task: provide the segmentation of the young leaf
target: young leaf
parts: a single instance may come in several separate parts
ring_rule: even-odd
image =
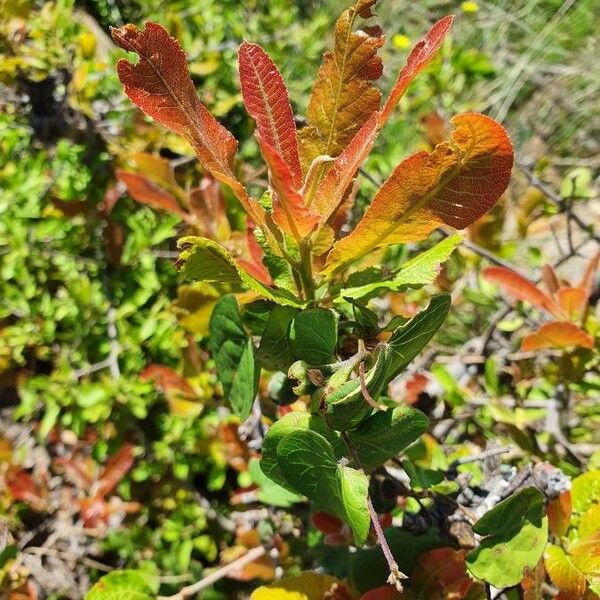
[[[354,592],[346,582],[329,575],[307,571],[298,575],[284,578],[268,585],[257,588],[250,596],[250,600],[323,600],[327,598],[333,600],[355,600],[356,596]]]
[[[588,304],[589,294],[588,290],[584,288],[574,287],[561,287],[556,294],[556,300],[558,305],[563,312],[566,318],[572,321],[577,321],[581,319]]]
[[[504,267],[488,267],[482,270],[482,276],[487,280],[497,284],[504,290],[519,300],[527,302],[551,314],[558,314],[558,308],[553,300],[527,279],[516,272]]]
[[[536,488],[526,488],[501,502],[483,516],[475,525],[473,529],[476,533],[484,537],[479,546],[468,554],[466,560],[470,573],[475,577],[483,580],[500,589],[508,588],[518,584],[522,580],[525,569],[533,569],[540,559],[547,541],[548,529],[547,517],[544,516],[544,497]]]
[[[381,94],[372,83],[382,75],[382,62],[376,53],[385,40],[379,27],[367,27],[355,32],[354,28],[358,17],[369,18],[376,0],[357,0],[353,6],[342,13],[336,24],[334,50],[326,53],[310,97],[307,112],[308,125],[299,131],[301,160],[305,172],[316,157],[322,155],[334,157],[341,153],[362,126],[379,107]]]
[[[243,420],[249,416],[257,389],[258,377],[254,361],[252,340],[248,337],[243,329],[239,306],[235,296],[230,294],[223,297],[216,305],[209,324],[209,346],[216,365],[218,375],[223,388],[225,397],[230,403],[235,413]]]
[[[126,186],[128,194],[135,200],[141,204],[145,204],[153,208],[166,211],[184,218],[186,215],[185,211],[180,207],[176,199],[173,195],[157,185],[145,176],[120,170],[119,169],[116,173],[118,179]]]
[[[215,178],[231,187],[243,207],[258,225],[263,227],[266,221],[265,210],[256,202],[251,200],[233,172],[233,162],[238,144],[233,135],[213,117],[199,99],[189,73],[186,55],[177,41],[158,23],[147,22],[143,31],[131,24],[111,29],[111,35],[116,44],[125,50],[139,55],[139,61],[135,64],[121,58],[117,65],[118,76],[129,98],[148,115],[169,129],[185,137],[194,149],[202,164]]]
[[[592,337],[575,324],[568,322],[557,322],[546,323],[542,325],[536,330],[526,335],[522,340],[521,347],[523,351],[530,351],[546,349],[562,349],[575,346],[591,349],[594,345],[594,341]]]
[[[248,112],[256,121],[260,138],[275,150],[277,154],[290,170],[293,185],[298,190],[302,184],[302,171],[300,165],[295,122],[286,86],[280,73],[266,52],[256,44],[245,42],[239,47],[239,68],[241,88],[245,106]]]
[[[385,103],[380,116],[380,125],[384,124],[414,78],[425,68],[435,55],[441,46],[445,38],[453,23],[454,17],[450,15],[438,20],[424,38],[417,43],[412,49],[407,59],[406,64],[400,72],[389,96]]]
[[[258,142],[263,156],[269,167],[270,180],[275,192],[273,199],[273,220],[283,231],[293,236],[298,243],[311,232],[319,219],[318,215],[305,206],[302,196],[295,186],[290,168],[272,146],[258,135]]]
[[[352,233],[335,244],[328,257],[324,274],[331,275],[345,265],[358,260],[374,250],[398,243],[422,240],[441,223],[460,229],[467,227],[478,219],[494,205],[508,185],[513,161],[512,145],[503,127],[489,117],[474,113],[466,113],[453,118],[452,122],[456,128],[450,141],[438,145],[432,154],[421,150],[402,162],[379,190],[359,223]]]
[[[338,210],[356,175],[357,170],[367,157],[374,145],[379,113],[375,112],[363,125],[343,151],[333,162],[326,175],[318,180],[319,168],[313,168],[309,173],[304,191],[304,199],[306,206],[311,207],[320,214],[320,226],[324,225]],[[317,177],[317,181],[312,180]]]
[[[337,318],[331,310],[320,308],[313,308],[299,312],[294,318],[290,326],[289,339],[290,348],[295,358],[315,365],[329,363],[336,353],[337,343]]]
[[[398,406],[392,410],[377,412],[364,421],[358,428],[350,431],[348,436],[357,454],[360,463],[366,470],[370,471],[376,468],[391,458],[396,456],[417,439],[427,430],[428,420],[426,416],[418,410],[402,406]]]
[[[582,598],[586,588],[586,579],[584,575],[575,565],[571,557],[559,546],[549,544],[544,551],[544,564],[549,577],[552,582],[560,591],[573,593],[575,598]]]
[[[284,290],[269,287],[254,277],[245,269],[240,261],[235,261],[228,251],[217,243],[206,238],[188,236],[180,239],[177,243],[182,250],[178,262],[183,278],[200,281],[226,283],[242,283],[258,294],[280,305],[301,306],[300,302],[289,293]]]
[[[99,478],[96,492],[96,496],[103,497],[113,491],[121,481],[133,465],[134,461],[133,447],[131,443],[126,443],[108,460]]]
[[[600,470],[596,469],[584,473],[573,480],[571,490],[573,509],[576,513],[582,513],[586,511],[595,504],[600,502]]]
[[[408,287],[416,288],[433,282],[439,273],[440,265],[448,259],[454,250],[462,241],[462,236],[457,235],[446,238],[432,247],[420,253],[403,264],[398,272],[389,280],[382,279],[368,284],[342,289],[340,295],[349,300],[364,298],[372,295],[382,290],[401,291]]]
[[[305,495],[320,507],[330,511],[347,522],[353,530],[356,545],[362,546],[368,534],[370,519],[367,507],[368,479],[364,473],[350,468],[339,466],[332,446],[322,435],[310,430],[296,430],[285,436],[277,446],[277,459],[284,477],[296,490]]]

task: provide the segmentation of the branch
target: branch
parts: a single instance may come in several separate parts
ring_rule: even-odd
[[[191,597],[200,591],[215,583],[232,572],[242,568],[263,556],[266,552],[265,546],[259,546],[248,551],[246,554],[232,562],[218,569],[209,575],[193,584],[184,587],[176,594],[169,596],[158,596],[156,600],[185,600]]]

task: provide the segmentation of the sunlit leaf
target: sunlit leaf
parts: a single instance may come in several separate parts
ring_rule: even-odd
[[[489,583],[495,587],[503,589],[516,585],[522,580],[524,570],[534,568],[540,559],[547,541],[548,527],[547,519],[544,515],[544,498],[536,488],[526,488],[502,501],[484,515],[474,526],[474,532],[484,537],[477,548],[470,552],[466,558],[469,571],[472,575]]]
[[[270,58],[262,48],[256,44],[245,42],[239,47],[239,67],[241,88],[245,106],[250,115],[256,120],[258,131],[262,140],[271,147],[289,168],[293,185],[298,190],[302,183],[302,173],[300,165],[294,117],[283,78]]]
[[[380,118],[381,124],[385,123],[410,84],[414,79],[429,63],[441,46],[453,22],[454,16],[446,16],[435,23],[426,36],[413,47],[407,59],[406,64],[400,72],[390,94],[383,107]]]
[[[115,570],[101,578],[91,589],[85,596],[85,600],[152,600],[155,598],[159,588],[159,579],[151,573],[143,571],[129,570]]]
[[[123,59],[119,60],[117,67],[118,76],[129,98],[147,114],[169,129],[185,137],[195,150],[202,164],[215,178],[229,186],[250,216],[262,227],[265,222],[265,210],[256,202],[251,200],[233,172],[233,161],[238,145],[233,135],[213,117],[199,99],[189,74],[186,55],[177,41],[158,23],[147,22],[143,31],[130,24],[110,30],[116,44],[125,50],[139,55],[139,61],[135,64]]]
[[[185,237],[180,239],[178,243],[182,250],[178,263],[184,278],[193,280],[211,282],[238,284],[242,283],[258,294],[278,304],[294,306],[303,306],[298,300],[284,290],[268,287],[249,273],[240,262],[235,260],[228,251],[217,243],[206,238],[194,237]]]
[[[542,325],[536,330],[526,335],[522,340],[521,347],[522,351],[531,351],[545,349],[561,349],[576,346],[587,348],[593,348],[594,343],[592,337],[575,324],[568,322],[557,322],[546,323]]]
[[[155,183],[167,189],[172,186],[177,186],[174,173],[174,169],[170,161],[157,155],[144,152],[135,152],[128,156],[135,164],[139,172]]]
[[[153,208],[163,210],[184,218],[186,213],[179,205],[175,197],[170,193],[157,185],[145,176],[133,173],[122,171],[117,171],[117,176],[119,180],[125,184],[128,193],[133,199],[142,204],[145,204]]]
[[[571,287],[561,287],[556,294],[557,303],[568,319],[572,321],[580,320],[588,303],[589,293],[585,288]]]
[[[578,513],[582,513],[586,511],[595,504],[600,502],[600,470],[592,470],[584,473],[575,478],[572,483],[571,491],[573,510]]]
[[[586,582],[585,577],[576,567],[567,553],[560,547],[555,545],[549,544],[544,551],[544,562],[546,570],[550,579],[555,586],[562,591],[573,592],[577,598],[581,598],[586,588]]]
[[[250,600],[323,600],[327,598],[334,600],[358,600],[358,594],[348,583],[329,575],[310,572],[304,572],[299,575],[282,579],[272,584],[260,587],[251,594]]]
[[[560,537],[566,534],[569,527],[572,513],[572,508],[571,493],[567,490],[559,495],[559,496],[548,501],[546,508],[549,524],[549,528],[553,535]]]
[[[105,496],[114,490],[134,464],[133,444],[126,443],[113,455],[109,459],[104,468],[99,478],[96,490],[96,495],[100,497]]]
[[[379,27],[364,27],[358,31],[354,31],[358,18],[370,18],[375,0],[357,0],[353,6],[342,13],[335,26],[335,39],[333,51],[326,52],[308,103],[307,116],[308,125],[300,130],[299,135],[302,166],[305,172],[316,157],[321,155],[336,156],[341,153],[361,127],[374,112],[379,109],[381,94],[372,83],[382,75],[382,63],[376,52],[385,42]]]
[[[452,118],[455,128],[451,141],[438,145],[432,154],[421,150],[402,162],[378,191],[363,217],[351,234],[336,243],[329,255],[324,273],[330,275],[345,265],[360,259],[374,250],[396,244],[422,240],[442,223],[461,230],[473,223],[492,207],[505,190],[509,182],[513,159],[512,145],[503,127],[483,114],[468,113]]]
[[[552,314],[556,314],[558,311],[556,304],[552,299],[527,279],[518,273],[507,268],[494,266],[495,267],[488,267],[482,270],[482,276],[489,281],[497,284],[505,291],[519,300],[524,301]]]

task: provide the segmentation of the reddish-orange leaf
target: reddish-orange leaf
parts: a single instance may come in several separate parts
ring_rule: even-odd
[[[588,264],[588,265],[580,283],[579,282],[579,286],[588,290],[591,290],[593,282],[594,277],[600,263],[600,249],[592,258]]]
[[[98,482],[96,493],[97,497],[104,497],[114,489],[120,482],[133,465],[134,460],[133,447],[131,443],[126,443],[112,456],[106,464]]]
[[[592,349],[594,344],[593,338],[574,323],[557,321],[544,324],[535,331],[526,335],[522,340],[521,347],[522,351],[531,351],[545,349],[561,349],[576,346]]]
[[[551,265],[545,265],[542,269],[542,279],[549,294],[555,294],[560,287],[560,283],[554,269]]]
[[[148,178],[142,175],[118,170],[116,174],[119,180],[127,187],[127,191],[131,197],[141,204],[145,204],[153,208],[166,211],[177,215],[181,217],[185,217],[185,213],[179,205],[175,197],[171,194],[155,184]]]
[[[226,242],[231,236],[231,229],[229,221],[227,217],[225,201],[220,189],[219,182],[210,176],[202,178],[199,186],[191,191],[189,196],[190,208],[196,220],[194,224],[202,235],[216,241]]]
[[[262,283],[268,286],[273,285],[273,280],[268,270],[265,266],[262,261],[264,254],[263,250],[254,235],[254,224],[248,216],[246,227],[246,243],[250,259],[238,258],[238,264],[248,272],[253,277]]]
[[[245,106],[249,114],[255,119],[260,137],[276,150],[278,154],[289,167],[294,184],[297,189],[302,185],[302,174],[299,158],[295,121],[284,80],[275,65],[265,51],[256,44],[245,42],[239,47],[239,69],[241,88]]]
[[[581,319],[588,303],[589,293],[587,289],[579,287],[562,287],[557,292],[556,297],[558,305],[568,319],[572,321],[577,321]]]
[[[311,175],[315,170],[311,169],[305,187],[304,196],[306,205],[314,209],[321,215],[320,224],[326,223],[338,209],[354,179],[356,172],[371,150],[374,143],[378,120],[378,113],[373,113],[339,156],[335,159],[324,178],[314,183],[311,180]],[[318,175],[318,168],[314,176]]]
[[[319,219],[318,215],[305,206],[301,195],[294,185],[292,174],[288,166],[270,144],[259,136],[258,140],[261,152],[269,167],[270,180],[274,191],[272,217],[276,224],[284,231],[292,236],[299,242],[313,230]]]
[[[389,585],[386,585],[373,589],[361,596],[360,600],[400,600],[404,597],[403,593],[397,591],[396,588]]]
[[[352,233],[335,244],[327,260],[325,274],[331,274],[344,265],[362,258],[374,250],[394,244],[422,240],[439,225],[444,224],[461,229],[473,223],[494,205],[508,185],[513,161],[513,152],[511,142],[502,126],[487,116],[475,113],[467,113],[452,118],[455,130],[450,141],[438,145],[432,154],[423,150],[410,156],[399,165],[377,193],[362,219]]]
[[[486,268],[482,270],[482,276],[489,281],[497,284],[504,290],[519,300],[524,301],[552,314],[558,314],[558,309],[554,301],[531,282],[520,274],[507,268],[494,266]]]
[[[570,491],[565,491],[555,498],[549,501],[546,508],[549,523],[549,527],[552,533],[556,536],[561,537],[566,534],[570,523],[572,511],[572,504]]]
[[[35,481],[32,476],[22,469],[14,467],[10,467],[5,476],[6,488],[12,497],[16,500],[27,503],[36,511],[43,511],[46,505],[47,490]]]
[[[185,396],[194,397],[195,393],[188,381],[171,368],[165,365],[157,364],[151,364],[140,373],[140,379],[144,381],[153,381],[156,387],[163,393],[176,392]]]
[[[436,22],[427,35],[414,46],[409,55],[405,66],[400,72],[389,96],[384,105],[380,118],[380,124],[384,124],[414,78],[424,69],[434,56],[441,46],[448,32],[452,25],[454,17],[449,15]]]
[[[147,22],[143,31],[130,24],[110,30],[116,44],[125,50],[139,54],[139,61],[135,64],[123,59],[119,60],[117,67],[118,76],[129,98],[147,114],[169,129],[185,137],[193,147],[203,165],[215,178],[230,186],[245,209],[261,227],[265,222],[265,210],[249,198],[245,189],[235,176],[232,165],[238,144],[233,135],[213,117],[199,99],[189,74],[186,55],[177,41],[158,23]]]
[[[358,31],[354,31],[357,19],[372,17],[372,8],[377,0],[357,0],[353,6],[343,12],[336,23],[334,49],[326,53],[310,97],[307,112],[308,125],[299,131],[300,149],[302,165],[305,172],[316,157],[321,155],[336,156],[345,148],[361,127],[380,105],[381,93],[372,83],[382,75],[382,63],[376,52],[385,43],[380,27],[364,27]]]

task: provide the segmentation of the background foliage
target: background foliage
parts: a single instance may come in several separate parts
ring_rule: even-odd
[[[138,2],[8,0],[0,4],[0,343],[0,598],[81,598],[105,571],[117,568],[141,569],[153,574],[162,594],[170,594],[257,546],[276,540],[277,558],[263,557],[204,592],[203,598],[247,597],[260,583],[318,566],[365,592],[385,581],[383,561],[373,548],[350,554],[342,524],[319,524],[296,496],[271,489],[256,467],[262,423],[255,415],[242,425],[225,406],[209,351],[206,314],[199,310],[214,291],[183,286],[174,264],[177,240],[188,228],[179,217],[135,201],[114,176],[118,169],[133,170],[135,152],[155,153],[170,161],[184,194],[203,179],[184,142],[147,120],[123,95],[113,67],[120,53],[108,38],[108,26],[156,19],[178,38],[189,55],[191,72],[205,105],[240,139],[245,178],[259,190],[265,183],[250,120],[242,107],[236,65],[236,49],[243,38],[263,44],[288,81],[295,114],[302,114],[335,18],[344,7],[340,2],[214,1],[197,5],[177,0]],[[482,267],[505,261],[536,282],[544,264],[556,264],[559,276],[576,283],[599,244],[598,163],[600,132],[598,41],[593,1],[456,2],[381,0],[377,11],[387,36],[383,87],[388,90],[410,47],[436,18],[453,11],[457,21],[438,58],[414,84],[364,168],[356,219],[385,175],[409,152],[435,144],[447,118],[461,111],[480,110],[505,123],[518,152],[513,181],[502,203],[472,229],[431,287],[389,295],[372,305],[380,314],[409,315],[433,291],[452,290],[454,309],[432,346],[389,391],[392,400],[412,404],[430,415],[431,429],[406,455],[421,469],[409,475],[416,497],[382,479],[378,510],[395,518],[389,541],[401,567],[412,576],[414,598],[480,598],[485,592],[464,575],[464,555],[470,541],[448,519],[448,504],[469,502],[463,495],[475,493],[487,498],[515,476],[537,478],[547,462],[574,479],[571,511],[547,502],[551,534],[544,562],[522,582],[525,595],[548,571],[547,585],[567,598],[596,597],[600,566],[581,557],[596,553],[599,468],[598,351],[521,351],[520,340],[547,318],[532,303],[516,302],[479,275]],[[598,339],[598,287],[596,278],[585,330]],[[287,411],[273,402],[274,391],[262,382],[263,412],[269,420]],[[395,268],[419,249],[405,246],[387,253],[384,267]],[[227,217],[234,229],[243,229],[240,212],[227,196]],[[428,569],[457,564],[457,571],[427,578]],[[429,491],[434,486],[451,500],[434,502]],[[159,589],[147,578],[150,598]],[[487,460],[468,460],[491,450]]]

